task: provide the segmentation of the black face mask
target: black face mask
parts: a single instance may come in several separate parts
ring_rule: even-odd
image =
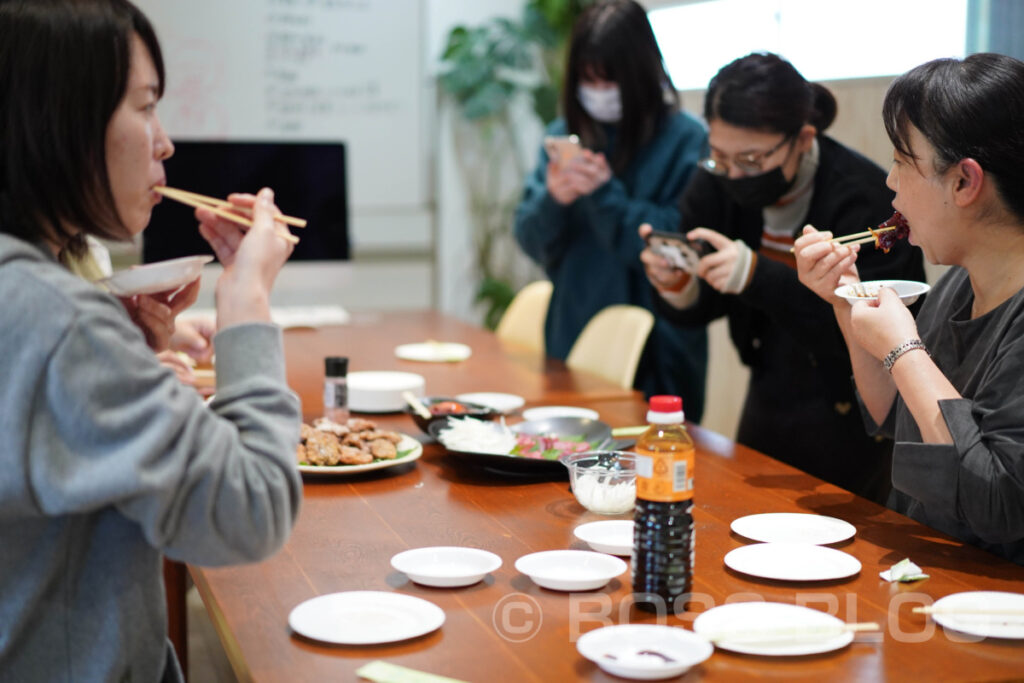
[[[796,179],[796,174],[791,180],[787,180],[782,172],[781,167],[776,167],[764,173],[754,176],[746,176],[738,178],[730,178],[726,176],[715,176],[722,187],[731,198],[742,207],[751,208],[761,208],[774,204],[792,187]]]

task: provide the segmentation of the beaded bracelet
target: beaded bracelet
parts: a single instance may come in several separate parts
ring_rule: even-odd
[[[892,368],[896,361],[907,352],[917,349],[923,350],[931,356],[922,340],[918,339],[910,339],[905,341],[898,345],[889,352],[882,361],[883,367],[891,374]]]

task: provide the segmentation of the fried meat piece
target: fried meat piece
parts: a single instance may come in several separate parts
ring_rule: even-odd
[[[393,459],[397,457],[397,449],[395,443],[383,438],[378,438],[369,442],[369,448],[373,458],[380,459]]]
[[[305,446],[306,454],[306,461],[312,465],[323,466],[337,465],[341,459],[341,445],[336,436],[329,432],[315,430],[307,437]]]
[[[358,465],[371,463],[375,457],[370,453],[356,447],[341,445],[339,452],[340,463],[347,465]]]

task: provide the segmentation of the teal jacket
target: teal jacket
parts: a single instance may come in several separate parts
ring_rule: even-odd
[[[554,287],[545,327],[547,355],[564,360],[585,323],[602,308],[614,304],[634,304],[654,311],[653,294],[638,256],[645,245],[636,232],[639,225],[648,222],[657,230],[676,230],[681,220],[677,202],[699,158],[706,151],[707,137],[704,127],[689,114],[673,113],[652,141],[642,148],[623,174],[614,176],[595,192],[565,207],[549,196],[546,186],[548,156],[542,147],[537,167],[526,179],[524,195],[515,215],[515,236],[522,249],[545,270]],[[707,340],[704,326],[685,328],[657,319],[638,369],[635,386],[647,394],[668,393],[683,396],[687,418],[696,421],[702,416],[707,359]],[[557,120],[546,130],[548,135],[567,135],[565,121]],[[615,141],[614,127],[608,127],[609,149],[602,150],[609,158]]]

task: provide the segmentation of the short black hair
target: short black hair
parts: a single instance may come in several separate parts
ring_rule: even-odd
[[[127,88],[133,35],[138,35],[148,49],[158,75],[158,91],[163,94],[164,64],[155,32],[143,13],[127,0],[5,0],[0,3],[0,230],[34,242],[50,235],[62,244],[75,243],[72,237],[79,231],[107,239],[128,240],[131,236],[117,213],[107,172],[105,143],[107,127]]]
[[[808,82],[789,62],[776,54],[763,52],[750,54],[735,60],[720,69],[710,82],[705,98],[704,115],[706,121],[720,120],[733,126],[760,131],[796,135],[804,125],[810,123],[821,133],[831,125],[837,113],[837,104],[831,92],[822,85]]]
[[[641,147],[653,138],[658,129],[671,113],[679,108],[678,96],[665,69],[662,56],[644,8],[632,0],[610,0],[589,5],[574,23],[568,54],[563,93],[563,106],[569,131],[578,135],[586,147],[600,149],[606,142],[602,126],[590,117],[581,106],[577,93],[580,82],[587,73],[617,83],[622,104],[622,118],[617,124],[616,145],[609,163],[616,172],[623,171]]]
[[[973,158],[994,180],[999,196],[1007,207],[1019,220],[1024,218],[1024,85],[1024,62],[1009,56],[991,53],[978,53],[962,59],[936,59],[914,68],[891,83],[883,102],[883,118],[886,131],[896,150],[908,158],[915,158],[909,143],[911,125],[919,130],[935,150],[935,171],[942,173],[962,159]]]

